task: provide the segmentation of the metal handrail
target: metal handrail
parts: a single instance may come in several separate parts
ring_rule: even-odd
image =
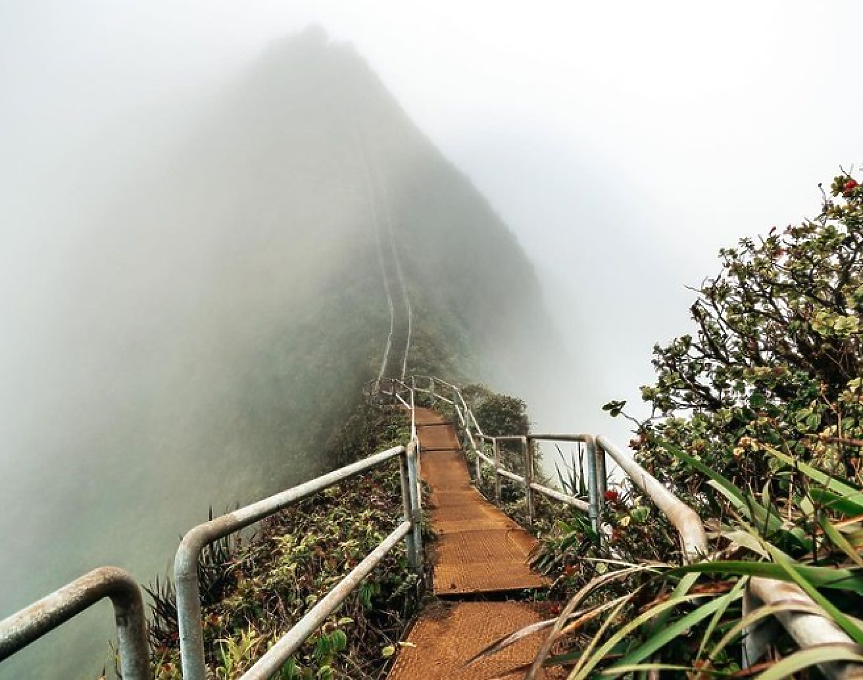
[[[744,616],[762,606],[786,605],[795,601],[810,611],[779,610],[774,616],[801,649],[827,644],[842,644],[853,648],[854,642],[837,624],[821,613],[813,613],[821,611],[807,594],[796,584],[759,577],[751,577],[747,586],[744,601]],[[743,667],[752,666],[766,655],[776,640],[769,630],[756,628],[748,630],[744,640]],[[842,661],[818,664],[821,672],[829,678],[837,680],[861,676],[860,664]]]
[[[679,499],[635,461],[633,457],[625,454],[618,449],[605,437],[601,435],[596,438],[597,444],[602,451],[613,459],[635,485],[648,495],[651,499],[669,519],[678,531],[683,555],[687,562],[695,561],[707,555],[707,539],[703,524],[697,513]]]
[[[122,677],[131,680],[145,680],[150,677],[149,649],[142,594],[138,585],[129,573],[119,568],[106,566],[93,570],[0,622],[0,661],[4,660],[105,598],[110,598],[114,610]]]
[[[501,499],[500,477],[503,477],[522,484],[525,489],[528,520],[532,524],[535,515],[533,492],[537,492],[588,513],[595,529],[599,530],[600,498],[597,489],[604,486],[604,480],[600,483],[597,476],[596,454],[592,435],[510,435],[493,437],[485,434],[472,411],[468,406],[460,389],[451,383],[436,377],[415,375],[411,377],[410,386],[401,381],[392,381],[393,385],[400,382],[403,388],[431,395],[433,404],[438,399],[453,406],[457,418],[463,429],[466,448],[476,456],[476,479],[481,477],[481,465],[483,461],[493,467],[495,474],[495,497],[499,503]],[[577,441],[586,443],[589,449],[590,502],[586,503],[577,497],[549,488],[534,481],[533,441]],[[524,453],[526,475],[522,476],[505,469],[500,463],[499,441],[521,441]],[[476,442],[491,442],[495,455],[494,460],[488,458]],[[441,385],[452,391],[452,399],[445,397],[436,389]],[[418,381],[426,381],[428,386],[422,387]],[[397,391],[393,388],[392,396],[396,396]],[[601,467],[603,474],[605,468],[603,463]]]
[[[495,498],[499,503],[501,499],[501,489],[498,478],[503,477],[522,484],[525,488],[528,521],[532,524],[535,518],[533,491],[538,492],[545,496],[569,505],[588,514],[591,519],[594,529],[598,531],[601,506],[599,502],[600,493],[594,491],[600,487],[599,481],[589,482],[590,502],[581,499],[535,482],[533,478],[535,465],[534,458],[533,443],[541,441],[566,441],[587,443],[589,448],[588,473],[590,480],[598,480],[595,453],[593,445],[593,437],[589,435],[512,435],[494,437],[478,433],[475,439],[491,443],[495,454],[494,458],[489,458],[474,442],[473,437],[468,430],[472,453],[476,456],[476,478],[480,479],[482,462],[492,467],[495,473]],[[505,469],[501,463],[499,442],[518,441],[522,443],[526,475],[522,476]]]
[[[533,521],[533,490],[589,513],[600,538],[601,511],[606,480],[605,455],[611,457],[635,485],[647,494],[678,530],[684,561],[702,559],[707,553],[707,542],[701,518],[631,458],[619,450],[606,437],[583,434],[542,434],[492,437],[484,433],[458,387],[434,377],[414,376],[409,381],[388,379],[389,393],[384,390],[382,380],[375,381],[375,388],[399,401],[411,411],[411,441],[407,447],[394,447],[192,528],[184,537],[176,554],[175,573],[183,680],[206,680],[198,575],[198,566],[203,547],[267,517],[296,502],[399,457],[404,520],[393,531],[245,673],[240,680],[263,680],[270,678],[401,540],[406,540],[409,563],[418,574],[421,570],[422,552],[418,444],[414,396],[421,391],[452,405],[464,432],[465,445],[475,453],[479,481],[482,461],[494,467],[498,501],[500,497],[499,477],[505,477],[525,485],[529,517]],[[0,622],[0,662],[107,596],[114,606],[122,676],[131,680],[150,678],[149,653],[142,597],[139,586],[127,572],[113,567],[100,567]],[[819,615],[813,601],[796,585],[770,579],[751,578],[746,589],[745,608],[752,608],[791,599],[800,602],[808,611],[784,611],[774,616],[802,648],[833,642],[852,645],[852,640],[827,617]],[[588,450],[589,503],[533,482],[533,443],[539,441],[567,441],[584,443]],[[500,466],[499,441],[521,441],[525,457],[525,476],[518,475]],[[751,630],[745,641],[744,666],[758,659],[764,648],[764,638]],[[841,680],[859,671],[859,664],[831,663],[819,666],[828,677]],[[491,460],[475,443],[491,442],[496,455]],[[452,389],[452,400],[436,392],[436,383]],[[428,379],[428,388],[419,387],[417,380]],[[408,391],[409,401],[399,392]]]
[[[195,527],[183,537],[175,558],[175,578],[183,680],[206,680],[201,607],[198,576],[199,559],[205,546],[249,526],[325,489],[380,466],[395,457],[400,457],[404,522],[391,534],[326,597],[278,641],[271,650],[250,669],[248,677],[268,678],[272,671],[265,675],[259,674],[284,662],[314,630],[313,623],[326,618],[399,540],[405,537],[410,564],[418,574],[421,570],[420,508],[417,493],[417,466],[416,445],[413,440],[408,447],[395,447],[329,473]]]
[[[361,583],[392,549],[403,539],[410,540],[412,525],[411,521],[404,521],[316,605],[257,661],[239,680],[267,680],[277,673],[292,654],[309,638]]]
[[[495,437],[483,434],[459,390],[441,379],[429,378],[433,398],[435,381],[454,389],[470,419],[462,416],[459,420],[464,423],[472,419],[476,427],[476,439],[491,443],[498,454],[492,460],[476,447],[472,436],[468,436],[476,456],[477,476],[479,480],[481,460],[495,468],[496,481],[502,476],[523,483],[528,494],[534,489],[589,513],[594,506],[600,522],[606,481],[605,456],[612,458],[632,482],[646,494],[669,519],[678,532],[683,560],[689,562],[706,558],[708,546],[703,524],[697,513],[679,499],[635,461],[633,457],[622,452],[603,435],[534,435]],[[500,468],[498,442],[520,440],[529,443],[533,441],[581,441],[589,448],[588,455],[590,504],[550,489],[545,489],[521,476]],[[746,586],[745,609],[749,611],[757,607],[795,600],[810,611],[781,611],[774,617],[802,649],[829,643],[837,643],[853,646],[851,638],[826,616],[814,612],[819,610],[809,596],[796,585],[782,581],[752,577]],[[744,641],[743,664],[746,668],[761,658],[771,640],[755,630],[748,632]],[[860,676],[860,664],[849,662],[833,662],[819,665],[820,670],[830,679],[839,680]],[[528,444],[525,448],[526,470],[531,469],[531,448]]]
[[[601,518],[607,481],[605,455],[611,457],[633,482],[639,488],[667,515],[679,534],[683,558],[687,562],[699,559],[707,553],[707,540],[700,517],[629,456],[624,454],[604,436],[581,433],[505,435],[491,436],[482,432],[471,410],[466,404],[459,388],[444,380],[429,376],[412,376],[410,389],[431,394],[433,399],[441,399],[454,406],[458,417],[472,443],[476,440],[492,443],[494,455],[492,460],[474,444],[472,452],[476,455],[478,479],[481,471],[481,461],[491,465],[495,473],[495,497],[500,502],[501,496],[499,478],[503,477],[521,483],[526,490],[529,521],[533,521],[534,516],[531,492],[535,491],[573,506],[588,513],[594,530],[601,537]],[[532,444],[541,441],[561,441],[583,443],[587,450],[589,499],[587,503],[571,495],[558,492],[538,484],[531,479],[534,465]],[[503,468],[500,462],[500,442],[522,442],[526,475],[522,476]],[[454,391],[452,400],[437,393],[435,389],[440,384]],[[430,385],[426,388],[417,387],[416,380],[426,380]],[[475,424],[476,433],[471,432],[470,421]]]

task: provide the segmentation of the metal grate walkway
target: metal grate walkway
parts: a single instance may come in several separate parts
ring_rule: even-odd
[[[514,591],[547,587],[548,581],[531,570],[527,564],[527,557],[536,544],[535,539],[484,498],[471,484],[466,462],[453,427],[431,409],[416,409],[421,455],[421,477],[431,490],[428,510],[437,539],[432,546],[434,594],[449,598],[473,594]],[[388,680],[448,680],[519,677],[507,671],[531,662],[540,642],[540,636],[530,636],[502,653],[464,669],[464,663],[484,647],[506,634],[543,619],[532,605],[516,602],[455,602],[438,600],[424,610],[412,629],[389,675]]]

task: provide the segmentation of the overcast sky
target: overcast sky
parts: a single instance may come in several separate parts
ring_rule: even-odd
[[[627,395],[650,377],[650,345],[687,330],[686,310],[693,295],[684,288],[717,271],[716,250],[724,244],[818,212],[818,181],[828,181],[840,165],[863,164],[863,90],[860,86],[863,2],[804,2],[787,0],[712,3],[655,1],[609,2],[396,1],[184,0],[1,0],[0,11],[0,232],[7,265],[41,238],[75,237],[48,208],[54,195],[99,187],[99,176],[78,177],[71,190],[68,170],[81,166],[92,139],[131,113],[144,125],[158,125],[164,110],[186,96],[219,86],[279,37],[318,22],[335,39],[353,42],[419,126],[476,185],[516,233],[547,284],[555,284],[549,298],[591,384],[580,388],[592,404]]]

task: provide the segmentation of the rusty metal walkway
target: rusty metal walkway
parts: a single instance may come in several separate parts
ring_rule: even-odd
[[[535,539],[484,498],[471,484],[466,462],[453,427],[434,411],[427,409],[417,409],[417,431],[420,443],[422,479],[430,486],[429,512],[433,530],[437,536],[432,555],[434,563],[433,581],[435,595],[450,595],[508,591],[542,587],[548,583],[528,567],[526,559],[536,543]]]
[[[454,597],[485,593],[496,593],[548,587],[548,581],[528,568],[527,557],[536,543],[535,539],[484,498],[471,484],[466,462],[453,427],[434,410],[417,408],[416,413],[417,433],[420,441],[422,478],[431,489],[428,511],[436,538],[432,548],[434,595],[447,597],[447,601],[436,601],[422,612],[410,633],[387,680],[459,680],[463,678],[518,677],[506,672],[531,662],[540,641],[539,636],[528,637],[502,654],[464,668],[465,661],[497,639],[542,618],[537,608],[527,603],[491,601],[451,602]]]

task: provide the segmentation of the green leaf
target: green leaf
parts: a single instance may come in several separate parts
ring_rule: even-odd
[[[697,573],[686,574],[682,577],[673,591],[670,599],[678,599],[684,597],[691,589],[701,576]],[[660,630],[665,627],[666,624],[673,612],[669,609],[661,614],[655,621],[652,629],[650,633]]]
[[[742,577],[735,585],[731,591],[721,598],[723,600],[723,604],[714,614],[709,624],[702,637],[702,641],[695,659],[700,660],[704,654],[706,646],[712,637],[715,630],[730,605],[736,600],[742,597],[744,591],[749,581],[748,577]]]
[[[639,663],[670,642],[676,639],[690,628],[717,611],[726,607],[732,601],[741,597],[741,591],[732,592],[716,598],[668,624],[647,640],[639,644],[637,648],[611,667],[608,671],[613,671],[619,666],[627,666]],[[685,599],[694,599],[694,595]]]
[[[841,533],[830,521],[828,517],[823,516],[819,518],[819,523],[830,540],[847,555],[853,561],[859,566],[863,568],[863,558],[861,558],[857,551]]]
[[[802,567],[795,564],[784,554],[766,542],[765,546],[779,566],[783,568],[791,578],[813,601],[824,609],[832,620],[859,645],[863,645],[863,629],[855,622],[838,609],[834,604],[820,593],[812,582],[802,574]]]
[[[608,676],[606,675],[616,676],[625,673],[631,673],[655,671],[667,671],[671,672],[676,671],[684,672],[693,670],[691,666],[685,666],[670,664],[653,663],[651,664],[635,664],[623,667],[616,665],[611,668],[599,671],[599,676]]]
[[[840,513],[847,517],[854,517],[863,514],[863,505],[859,504],[853,500],[827,489],[821,488],[811,488],[808,493],[814,500],[830,510]]]
[[[670,454],[682,460],[692,467],[701,472],[715,482],[730,496],[737,499],[740,504],[745,506],[746,502],[744,495],[732,482],[717,472],[700,461],[692,457],[685,453],[680,449],[670,444],[664,442],[660,444]]]
[[[863,663],[863,656],[854,645],[834,643],[830,644],[820,645],[799,651],[781,660],[759,676],[757,680],[783,680],[792,676],[801,670],[819,664],[823,664],[840,661]]]
[[[344,650],[347,646],[347,636],[343,630],[337,629],[332,632],[331,637],[333,648],[336,652]]]
[[[797,601],[786,601],[775,604],[760,606],[738,621],[727,631],[723,637],[710,651],[709,659],[712,664],[730,643],[735,640],[747,630],[753,628],[761,621],[781,612],[804,612],[820,616],[824,612],[813,603],[805,603]]]
[[[758,409],[762,407],[767,403],[766,399],[763,394],[757,393],[753,393],[749,400],[750,407],[754,409]]]
[[[769,446],[765,446],[765,450],[772,456],[801,471],[815,481],[821,484],[828,490],[833,491],[841,495],[844,503],[856,505],[858,514],[863,514],[863,491],[846,484],[823,472],[801,461],[795,459]]]
[[[669,574],[702,573],[729,574],[758,576],[791,582],[795,581],[780,564],[765,562],[730,561],[715,561],[695,563],[672,569]],[[863,570],[855,568],[839,568],[796,565],[797,572],[816,588],[827,588],[852,591],[863,594]],[[775,548],[772,552],[782,554]],[[772,547],[767,544],[769,550]]]
[[[591,672],[610,652],[612,648],[627,637],[631,632],[650,620],[660,615],[664,612],[681,604],[699,599],[704,596],[693,595],[675,599],[670,599],[652,607],[621,627],[603,644],[594,652],[590,656],[583,656],[579,664],[569,676],[575,680],[584,680],[589,677]],[[592,648],[601,637],[604,632],[604,628],[614,620],[619,610],[626,603],[621,603],[620,607],[604,622],[603,627],[590,643],[589,648]],[[633,652],[633,656],[644,658],[638,654],[644,646],[643,644]],[[704,605],[705,608],[716,603],[715,599],[710,605]],[[714,606],[705,616],[715,610]],[[675,626],[679,621],[670,625]],[[701,611],[702,607],[695,611]],[[585,650],[585,655],[589,652]]]
[[[612,417],[617,417],[621,413],[627,402],[622,400],[614,400],[607,403],[602,406],[602,410],[609,412]]]

